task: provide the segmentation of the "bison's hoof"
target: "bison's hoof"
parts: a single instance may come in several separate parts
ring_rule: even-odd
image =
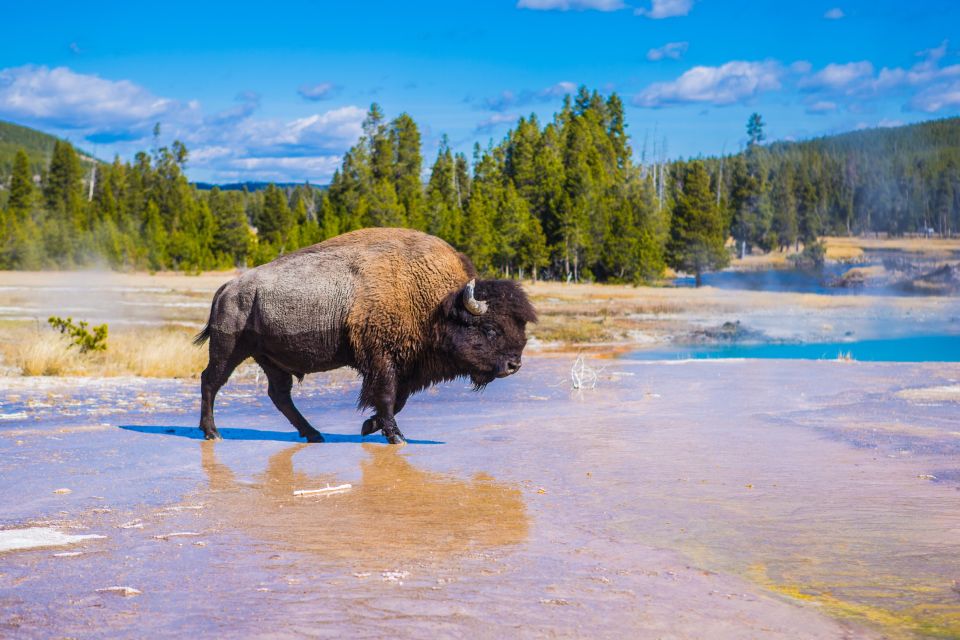
[[[318,431],[313,433],[309,433],[301,436],[305,438],[308,443],[321,443],[326,442],[324,438]]]
[[[208,431],[201,428],[204,433],[204,440],[221,440],[223,439],[220,433],[216,429]]]
[[[405,444],[406,440],[403,434],[396,425],[396,422],[391,422],[393,423],[383,430],[383,433],[385,437],[390,444]]]
[[[374,416],[365,420],[362,425],[361,434],[364,437],[372,434],[378,431],[382,428],[379,422]]]

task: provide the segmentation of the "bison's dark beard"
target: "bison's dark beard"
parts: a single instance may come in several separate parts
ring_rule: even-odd
[[[470,379],[474,386],[474,390],[477,391],[483,390],[489,383],[496,379],[496,374],[493,372],[482,372],[480,373],[470,373]]]

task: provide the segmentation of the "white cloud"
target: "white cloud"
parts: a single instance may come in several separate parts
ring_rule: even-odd
[[[191,134],[186,143],[197,148],[190,156],[190,166],[203,169],[214,181],[251,179],[260,180],[298,181],[308,179],[314,182],[328,181],[337,167],[343,153],[358,140],[362,133],[362,122],[366,114],[365,110],[355,106],[348,106],[288,121],[281,120],[248,118],[224,127],[205,127]]]
[[[575,83],[568,81],[561,81],[537,92],[537,97],[542,100],[553,98],[562,97],[568,94],[572,94],[576,91],[576,87]]]
[[[562,11],[575,10],[585,10],[616,11],[624,8],[625,6],[622,0],[519,0],[517,3],[517,8],[537,10],[558,10]]]
[[[340,87],[332,83],[325,82],[313,85],[302,85],[298,90],[298,94],[304,99],[312,101],[319,101],[331,99],[339,92]]]
[[[362,122],[366,114],[365,110],[355,106],[348,106],[288,121],[272,119],[260,119],[250,118],[224,127],[216,126],[205,127],[189,135],[188,142],[195,141],[196,145],[227,147],[234,149],[237,156],[266,157],[326,155],[342,153],[358,140],[362,133]]]
[[[161,123],[162,145],[179,138],[191,150],[187,167],[199,169],[206,179],[260,179],[299,180],[307,177],[314,181],[329,179],[342,154],[359,139],[366,111],[354,105],[284,120],[256,117],[262,99],[257,93],[248,91],[237,94],[234,105],[205,115],[199,103],[156,96],[147,89],[128,80],[108,80],[95,75],[78,73],[66,67],[28,66],[0,69],[0,117],[27,124],[64,136],[77,137],[99,146],[99,153],[106,158],[116,153],[128,156],[144,147],[156,122]]]
[[[190,151],[189,158],[191,164],[198,165],[209,165],[211,161],[227,157],[234,153],[234,149],[226,146],[208,146],[204,147],[200,147]]]
[[[260,95],[251,91],[246,91],[237,95],[235,99],[239,104],[233,107],[223,110],[205,118],[206,123],[214,125],[227,125],[250,117],[260,104]]]
[[[830,20],[838,20],[844,18],[845,14],[843,10],[839,8],[832,8],[824,13],[824,18]]]
[[[934,113],[948,109],[960,107],[960,64],[940,66],[947,53],[948,42],[944,41],[938,46],[917,52],[920,61],[908,68],[898,67],[885,67],[877,71],[869,61],[828,64],[818,72],[806,75],[797,82],[798,88],[812,94],[811,102],[818,96],[846,97],[846,108],[852,111],[862,110],[863,102],[900,94],[907,100],[903,109]]]
[[[658,61],[666,58],[668,59],[679,60],[685,54],[689,46],[689,42],[670,42],[658,48],[651,48],[646,55],[647,60],[652,61]]]
[[[518,120],[519,116],[515,114],[501,113],[495,113],[488,118],[478,123],[475,128],[475,133],[489,133],[502,126],[511,124]]]
[[[211,174],[217,182],[249,180],[287,182],[325,182],[330,178],[341,162],[341,155],[319,155],[317,156],[271,157],[245,157],[226,160],[218,164]]]
[[[771,61],[760,62],[732,61],[718,67],[696,66],[687,71],[674,81],[653,83],[634,97],[634,104],[644,107],[661,107],[674,104],[705,103],[717,105],[729,105],[747,100],[763,92],[779,89],[781,85],[780,79],[784,72],[778,63]]]
[[[829,113],[837,110],[838,106],[835,102],[829,101],[816,101],[816,102],[809,104],[806,109],[807,113],[814,114],[820,114]]]
[[[652,19],[660,19],[672,17],[687,16],[692,9],[694,0],[651,0],[651,6],[649,9],[641,8],[636,9],[634,13],[637,15],[642,15]]]
[[[196,105],[155,96],[146,89],[127,80],[111,81],[95,75],[81,74],[64,67],[49,68],[45,66],[28,65],[0,70],[0,115],[7,118],[60,129],[125,131],[149,128],[153,122],[173,116],[182,117]]]
[[[908,107],[914,110],[933,113],[946,109],[960,109],[960,79],[952,82],[937,83],[921,91],[910,100]]]
[[[295,120],[286,125],[281,139],[293,141],[298,144],[318,144],[330,141],[338,141],[344,144],[351,144],[357,140],[362,133],[362,122],[366,115],[365,110],[355,106],[347,106],[328,111],[322,114],[316,114]]]
[[[862,85],[864,81],[872,78],[874,71],[873,65],[868,61],[861,61],[842,64],[830,63],[820,71],[804,78],[798,82],[798,86],[803,89],[816,90],[825,89],[835,91],[855,91]]]
[[[575,93],[577,87],[575,83],[570,81],[561,81],[550,86],[537,90],[526,89],[518,93],[513,92],[508,90],[493,98],[487,98],[482,101],[482,108],[493,111],[503,111],[538,102],[546,102],[560,98],[568,94]]]

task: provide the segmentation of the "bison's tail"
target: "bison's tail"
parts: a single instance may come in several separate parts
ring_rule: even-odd
[[[219,288],[214,295],[209,318],[208,321],[200,332],[194,337],[193,342],[194,345],[199,346],[203,345],[211,336],[211,324],[213,324],[215,311],[217,307],[217,301],[223,291],[229,283],[226,283]]]
[[[210,335],[210,328],[209,324],[204,326],[201,332],[196,335],[192,341],[195,346],[201,346],[209,339]]]

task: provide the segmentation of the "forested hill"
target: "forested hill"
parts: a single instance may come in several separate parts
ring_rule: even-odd
[[[890,127],[866,129],[798,142],[776,142],[767,146],[773,152],[784,152],[795,149],[809,148],[815,151],[827,153],[912,154],[918,157],[932,157],[944,152],[957,153],[960,149],[960,117],[952,117],[913,124]]]
[[[26,152],[31,168],[36,175],[45,171],[50,161],[57,138],[53,136],[31,128],[0,120],[0,183],[6,183],[11,174],[15,155],[18,149],[22,149]]]
[[[743,153],[724,158],[723,193],[731,229],[741,246],[773,249],[816,234],[844,234],[877,231],[896,234],[933,232],[944,236],[960,232],[960,118],[951,118],[898,127],[871,129],[799,142],[779,142],[764,146],[759,139]],[[713,157],[707,161],[713,175],[719,172],[721,160]]]

